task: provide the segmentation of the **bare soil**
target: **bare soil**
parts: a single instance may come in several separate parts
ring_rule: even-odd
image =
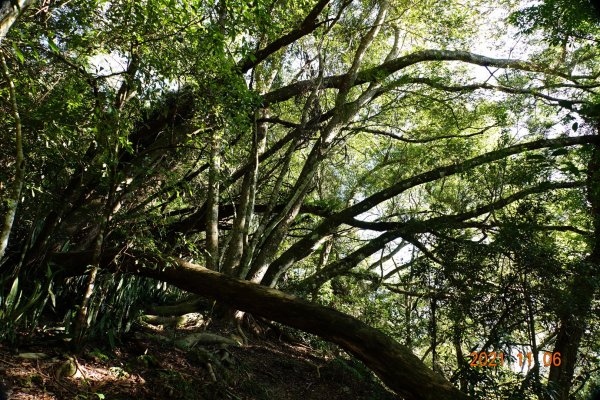
[[[18,347],[0,344],[0,381],[10,394],[9,400],[99,399],[113,400],[122,399],[225,399],[338,400],[357,399],[381,400],[396,399],[360,363],[346,358],[317,356],[318,352],[301,343],[288,343],[276,338],[270,339],[251,337],[248,344],[238,347],[209,346],[203,349],[218,357],[226,352],[226,357],[220,365],[212,363],[210,367],[193,352],[186,352],[173,346],[171,341],[158,341],[136,335],[127,336],[117,347],[111,349],[90,343],[76,356],[68,351],[68,347],[56,337],[41,336],[28,338]],[[40,353],[36,359],[26,358],[36,356],[26,353]],[[170,332],[171,337],[186,332]],[[227,331],[212,331],[225,336]],[[74,367],[67,373],[69,364]]]

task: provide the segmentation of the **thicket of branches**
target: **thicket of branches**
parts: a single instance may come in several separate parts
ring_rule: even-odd
[[[598,292],[600,272],[600,182],[598,16],[586,1],[504,2],[409,2],[386,0],[80,1],[1,3],[0,156],[0,315],[3,337],[9,341],[18,330],[33,330],[50,315],[62,322],[76,342],[107,333],[114,343],[147,304],[190,291],[324,337],[360,358],[387,384],[404,398],[584,398],[598,385]],[[502,352],[513,367],[471,367],[472,352]],[[516,353],[533,353],[532,365],[518,372]],[[559,365],[545,363],[544,353],[561,354]]]

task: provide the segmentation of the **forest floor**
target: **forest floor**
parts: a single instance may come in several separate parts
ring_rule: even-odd
[[[19,347],[0,344],[0,382],[8,391],[10,400],[99,399],[113,400],[120,399],[229,399],[326,400],[349,399],[390,400],[396,398],[378,383],[369,371],[358,362],[342,357],[326,356],[300,342],[292,343],[273,336],[249,336],[246,344],[235,346],[202,346],[202,352],[181,350],[173,345],[174,339],[190,333],[184,329],[176,329],[159,335],[139,331],[124,338],[113,348],[91,343],[75,356],[61,340],[47,334],[36,334],[20,341]],[[237,337],[229,329],[210,327],[205,331],[228,337]],[[207,364],[203,354],[224,360]],[[153,335],[160,336],[162,340],[156,340]],[[220,357],[226,352],[227,358]]]

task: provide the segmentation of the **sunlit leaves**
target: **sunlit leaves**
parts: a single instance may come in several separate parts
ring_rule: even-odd
[[[585,0],[545,0],[539,4],[528,6],[512,14],[510,20],[515,24],[525,33],[531,34],[537,29],[544,29],[553,34],[546,36],[546,40],[553,45],[557,45],[567,41],[571,37],[575,37],[579,36],[590,37],[598,33],[598,16],[591,3]]]

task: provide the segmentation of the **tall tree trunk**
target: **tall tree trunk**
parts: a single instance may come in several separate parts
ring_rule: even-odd
[[[335,239],[332,237],[325,241],[319,257],[319,261],[316,267],[317,273],[321,269],[327,264]],[[320,287],[321,286],[313,285],[311,292],[311,299],[315,302],[317,298],[319,293]]]
[[[24,157],[22,137],[22,127],[17,102],[15,85],[11,77],[10,71],[7,64],[4,56],[0,54],[0,61],[2,65],[2,74],[8,83],[9,89],[9,94],[15,126],[16,153],[15,172],[15,177],[9,192],[8,204],[8,208],[1,227],[0,234],[0,261],[3,258],[7,247],[14,220],[18,206],[24,181],[25,162]]]
[[[227,274],[232,274],[236,276],[240,276],[240,271],[244,271],[244,255],[249,252],[248,245],[248,237],[251,223],[253,218],[258,175],[259,157],[264,151],[266,144],[266,139],[267,127],[265,122],[256,123],[253,129],[252,152],[252,168],[245,174],[242,186],[240,204],[238,214],[234,221],[231,234],[231,240],[226,255],[223,272]],[[269,116],[266,110],[257,110],[255,120]]]
[[[468,380],[466,379],[465,372],[469,367],[462,350],[462,329],[460,325],[460,321],[458,318],[453,321],[453,336],[452,334],[454,349],[455,347],[456,361],[456,369],[458,372],[458,376],[459,388],[465,393],[468,389]]]
[[[211,134],[210,151],[210,159],[207,206],[206,237],[206,247],[207,251],[206,260],[206,267],[213,270],[218,270],[219,266],[219,237],[218,220],[219,210],[220,156],[220,136],[216,128]]]
[[[251,240],[249,242],[244,251],[239,271],[237,275],[240,278],[244,278],[248,275],[253,257],[255,252],[262,240],[264,240],[265,232],[268,227],[269,220],[268,217],[275,208],[276,204],[279,199],[279,196],[284,179],[289,171],[289,166],[294,152],[300,142],[300,138],[294,138],[287,150],[282,165],[280,172],[274,186],[265,212],[264,213],[265,216],[256,229]]]
[[[232,275],[234,270],[236,270],[240,262],[245,245],[244,239],[247,215],[250,198],[251,186],[253,182],[252,173],[248,172],[244,177],[242,184],[240,196],[240,201],[235,210],[236,214],[233,222],[228,244],[223,251],[224,255],[223,261],[221,265],[221,272],[227,275]]]
[[[574,374],[580,344],[585,332],[592,301],[597,290],[597,282],[600,272],[600,144],[593,143],[593,152],[588,165],[587,176],[587,197],[591,208],[591,212],[594,228],[594,233],[591,253],[584,262],[580,263],[576,268],[570,290],[569,303],[563,306],[559,329],[554,351],[561,353],[561,364],[557,366],[552,365],[549,372],[548,385],[551,390],[557,392],[553,400],[568,400]],[[596,131],[600,132],[600,124],[596,125]]]
[[[528,391],[532,391],[539,396],[542,397],[539,375],[540,369],[539,357],[538,355],[540,348],[538,345],[536,337],[536,329],[534,307],[532,299],[531,288],[527,281],[527,277],[523,276],[522,281],[524,293],[524,300],[526,307],[528,329],[530,338],[531,350],[533,357],[533,367],[528,372],[524,380],[522,381],[520,389],[521,393],[525,393]]]

